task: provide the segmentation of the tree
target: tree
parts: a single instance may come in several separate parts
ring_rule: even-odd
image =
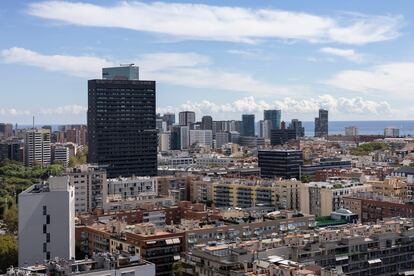
[[[0,273],[5,273],[8,268],[12,266],[17,267],[18,263],[18,249],[17,242],[14,236],[10,235],[0,235]]]
[[[311,180],[310,176],[306,175],[303,175],[301,178],[301,182],[305,183],[309,183]]]
[[[7,209],[4,214],[4,216],[3,218],[6,229],[9,234],[14,234],[17,232],[18,226],[18,219],[17,208],[13,205],[12,207]]]
[[[174,276],[182,276],[183,274],[183,266],[181,261],[178,261],[174,263],[172,267],[172,271]]]

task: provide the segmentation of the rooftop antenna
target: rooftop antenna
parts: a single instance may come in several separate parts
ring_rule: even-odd
[[[35,116],[33,116],[33,126],[32,128],[34,131],[35,127]]]

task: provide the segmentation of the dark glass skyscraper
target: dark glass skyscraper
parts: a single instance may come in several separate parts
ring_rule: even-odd
[[[157,140],[155,107],[156,97],[156,85],[155,81],[138,80],[138,67],[130,65],[103,69],[103,79],[88,80],[88,141],[89,145],[88,162],[106,166],[109,177],[128,176],[153,176],[157,174]]]
[[[327,137],[328,135],[328,110],[323,109],[319,109],[319,117],[315,118],[315,137]]]
[[[301,175],[300,168],[303,164],[303,155],[302,151],[298,150],[258,150],[258,165],[261,171],[261,176],[264,178],[270,178],[281,177],[285,179],[289,179],[294,178],[299,179]]]
[[[243,114],[242,117],[242,124],[241,131],[242,136],[255,136],[255,115],[253,114]]]
[[[281,119],[281,110],[264,110],[264,120],[267,120],[271,121],[272,125],[272,129],[280,129]]]
[[[211,116],[210,116],[207,115],[202,117],[201,125],[201,129],[206,130],[213,130],[213,120]]]

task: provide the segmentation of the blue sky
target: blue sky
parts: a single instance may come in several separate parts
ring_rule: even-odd
[[[389,1],[373,0],[321,1],[301,0],[279,1],[179,1],[175,2],[129,1],[22,1],[2,0],[0,4],[0,72],[2,83],[0,90],[0,121],[23,124],[30,123],[33,115],[39,123],[52,124],[86,122],[87,80],[100,77],[100,67],[132,62],[139,65],[142,79],[153,79],[157,81],[157,108],[159,112],[187,110],[195,110],[197,115],[210,114],[216,119],[238,119],[242,113],[255,113],[260,120],[263,109],[282,108],[284,119],[298,118],[311,121],[320,107],[329,108],[331,120],[379,120],[412,119],[414,98],[414,37],[413,33],[414,1]]]

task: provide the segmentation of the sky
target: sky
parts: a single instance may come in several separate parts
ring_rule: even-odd
[[[212,115],[215,120],[240,119],[241,114],[256,113],[256,121],[263,118],[263,109],[281,109],[284,121],[296,118],[306,121],[312,121],[320,107],[330,110],[330,120],[342,121],[359,120],[411,120],[414,109],[414,0],[346,0],[232,1],[119,1],[93,0],[63,1],[25,1],[1,0],[0,5],[0,122],[30,124],[34,115],[37,123],[50,124],[86,123],[87,97],[87,80],[101,77],[101,67],[132,63],[140,67],[140,78],[157,81],[157,112],[178,112],[184,110],[196,111],[198,119],[203,115]]]

